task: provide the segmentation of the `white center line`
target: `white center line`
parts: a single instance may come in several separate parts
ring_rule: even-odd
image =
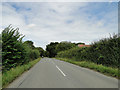
[[[61,71],[63,70],[59,70],[61,69],[56,65],[57,69],[64,75],[62,76],[67,76]]]

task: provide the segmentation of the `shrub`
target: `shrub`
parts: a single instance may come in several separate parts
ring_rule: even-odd
[[[27,41],[23,43],[22,40],[22,39],[24,36],[18,32],[19,29],[17,28],[15,29],[10,26],[9,26],[3,30],[2,33],[2,68],[3,70],[1,71],[5,72],[19,65],[22,65],[29,62],[30,61],[38,58],[39,56],[40,58],[40,53],[38,49],[34,46],[32,41]],[[1,37],[0,39],[0,44],[1,42]],[[0,49],[1,52],[1,47]],[[0,45],[1,46],[1,43]]]
[[[3,30],[2,33],[2,67],[3,71],[9,70],[9,69],[18,65],[20,65],[26,62],[26,56],[27,54],[23,46],[22,40],[23,36],[18,32],[19,29],[17,28],[15,29],[10,26],[9,26]]]
[[[97,42],[92,43],[91,46],[92,47],[82,47],[84,48],[77,47],[67,50],[63,51],[58,53],[56,57],[67,58],[73,58],[71,59],[79,61],[83,60],[87,61],[91,61],[95,63],[100,64],[107,66],[118,67],[119,65],[118,59],[119,60],[120,60],[120,56],[119,58],[120,52],[120,37],[119,35],[115,35],[112,37],[102,39]]]

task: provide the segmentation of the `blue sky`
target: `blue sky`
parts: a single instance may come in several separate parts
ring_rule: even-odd
[[[31,40],[34,42],[35,46],[40,46],[44,48],[45,50],[45,45],[53,41],[53,42],[58,41],[58,42],[62,41],[81,42],[85,42],[86,44],[90,44],[91,42],[96,41],[100,39],[105,37],[109,37],[109,32],[110,34],[117,33],[118,31],[118,7],[117,2],[72,2],[70,3],[66,2],[52,3],[44,2],[46,3],[40,2],[3,2],[2,5],[2,29],[10,24],[14,27],[18,27],[20,28],[20,32],[25,35],[24,41],[27,40]]]

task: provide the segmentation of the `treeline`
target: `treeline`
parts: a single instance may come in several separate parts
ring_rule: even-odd
[[[83,48],[77,47],[71,48],[71,49],[59,52],[58,52],[56,57],[65,58],[73,59],[74,60],[81,61],[85,60],[86,61],[90,61],[95,63],[100,64],[107,66],[118,67],[120,64],[119,65],[120,59],[120,35],[113,35],[112,37],[110,36],[109,38],[105,38],[91,44],[91,47],[81,47]]]
[[[9,26],[2,31],[2,35],[0,34],[2,37],[2,43],[1,41],[2,45],[2,71],[3,73],[17,66],[25,64],[33,60],[38,58],[39,57],[43,55],[44,50],[40,47],[36,47],[34,46],[32,41],[27,41],[23,42],[22,40],[24,37],[23,35],[19,33],[19,29],[17,28],[15,29],[10,26]]]
[[[71,49],[72,48],[78,46],[78,44],[86,44],[84,43],[79,42],[81,43],[73,43],[65,41],[61,41],[63,42],[58,43],[60,42],[51,42],[50,44],[46,45],[46,52],[45,53],[47,54],[44,54],[48,57],[55,57],[57,54],[59,52]]]

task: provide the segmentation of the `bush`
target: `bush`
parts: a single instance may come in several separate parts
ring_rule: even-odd
[[[73,48],[68,50],[62,51],[57,54],[57,57],[65,58],[69,58],[76,59],[75,57],[77,57],[78,51],[82,48],[76,47]]]
[[[33,61],[30,61],[29,63],[19,66],[16,67],[11,69],[8,71],[4,73],[3,72],[2,79],[2,86],[4,87],[8,85],[10,83],[16,78],[21,75],[21,74],[27,70],[28,70],[39,61],[40,61],[40,58],[37,59]]]
[[[88,61],[75,61],[71,59],[61,58],[56,58],[56,59],[68,62],[74,64],[78,65],[82,67],[88,68],[102,73],[107,75],[115,77],[119,79],[120,77],[120,72],[118,72],[118,68],[114,68],[101,65],[102,64],[98,65],[92,62]]]
[[[46,50],[49,54],[47,55],[50,57],[55,57],[56,56],[58,52],[67,50],[72,48],[76,46],[78,44],[65,41],[63,41],[59,43],[57,42],[51,42],[50,44],[46,45]]]
[[[1,69],[2,66],[2,35],[0,33],[0,71],[2,68]],[[2,72],[0,72],[0,88],[2,88]]]
[[[40,53],[38,49],[32,48],[31,49],[31,45],[30,47],[27,43],[24,43],[24,47],[26,51],[27,54],[26,59],[30,60],[30,61],[38,58],[39,56],[40,58]]]
[[[113,37],[101,39],[100,41],[92,43],[91,46],[92,47],[82,47],[84,48],[77,47],[64,51],[58,53],[56,57],[67,58],[73,58],[71,59],[79,61],[83,60],[87,61],[91,61],[95,63],[100,64],[107,66],[118,67],[119,63],[118,64],[118,60],[120,60],[120,56],[119,58],[120,52],[120,45],[119,47],[120,43],[119,45],[120,40],[120,36],[116,35],[113,36]]]
[[[9,70],[9,69],[14,67],[18,65],[21,65],[26,62],[26,56],[27,54],[23,46],[22,39],[23,37],[22,36],[18,31],[19,29],[17,28],[15,29],[10,26],[9,26],[3,30],[2,33],[2,67],[3,71]]]
[[[65,41],[63,42],[59,42],[61,43],[57,44],[56,49],[57,52],[68,50],[76,46],[74,45],[76,44],[69,42]]]
[[[10,26],[9,26],[3,30],[2,33],[2,68],[3,70],[1,71],[5,72],[11,69],[12,68],[16,67],[16,66],[25,64],[32,60],[37,59],[39,56],[40,58],[40,53],[38,49],[35,48],[32,41],[27,41],[23,43],[22,40],[23,37],[25,37],[21,35],[18,31],[19,29],[17,28],[15,29]],[[0,38],[0,43],[1,43],[1,39]],[[0,52],[1,50],[1,49],[0,47]],[[1,44],[0,45],[1,46]]]
[[[36,49],[32,50],[32,51],[30,55],[32,58],[33,59],[38,59],[36,58],[40,57],[40,54],[38,50]]]

